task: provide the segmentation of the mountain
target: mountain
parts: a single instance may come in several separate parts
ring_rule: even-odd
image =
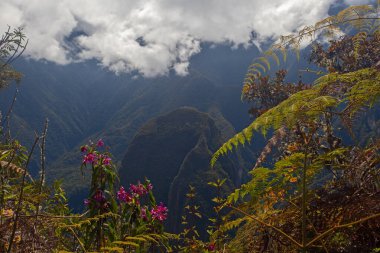
[[[230,123],[220,116],[216,118],[190,107],[182,107],[149,121],[141,127],[129,145],[118,174],[123,185],[128,185],[148,177],[154,186],[157,200],[168,204],[170,212],[168,227],[172,232],[179,232],[186,199],[185,197],[190,185],[195,186],[198,192],[197,201],[201,206],[201,212],[210,215],[212,214],[212,205],[208,200],[215,197],[213,190],[207,183],[219,179],[226,178],[229,188],[239,185],[246,173],[242,154],[238,152],[241,157],[227,157],[221,160],[220,164],[214,169],[210,169],[210,160],[213,153],[226,139],[216,125],[229,125]]]
[[[66,183],[69,193],[78,193],[82,190],[86,189],[87,185],[83,183],[79,167],[80,160],[79,146],[83,144],[89,139],[95,140],[101,138],[111,147],[111,151],[114,155],[114,160],[119,161],[123,158],[130,142],[140,127],[149,120],[153,118],[183,106],[190,106],[204,112],[208,112],[216,117],[224,117],[229,123],[229,125],[219,126],[224,128],[223,134],[230,136],[237,130],[241,129],[250,121],[247,113],[247,106],[240,101],[240,88],[229,86],[225,86],[219,87],[208,79],[195,74],[191,76],[181,78],[179,83],[172,80],[163,80],[159,83],[137,87],[137,89],[133,90],[133,95],[114,111],[110,111],[106,108],[103,108],[111,115],[103,128],[84,138],[70,150],[67,151],[60,157],[53,162],[50,167],[54,168],[48,175],[48,179],[59,178],[65,178],[69,184]],[[119,96],[123,96],[123,92]]]
[[[247,67],[252,58],[259,52],[255,49],[248,50],[241,48],[232,50],[227,46],[206,49],[192,59],[189,75],[182,77],[171,74],[161,77],[149,79],[136,76],[135,73],[117,75],[101,68],[94,62],[79,63],[62,66],[49,63],[22,59],[14,66],[25,75],[20,85],[0,92],[0,109],[3,113],[7,111],[16,87],[20,90],[12,115],[12,124],[13,136],[29,148],[33,140],[34,131],[41,132],[45,118],[50,119],[47,140],[47,178],[50,183],[56,179],[63,179],[64,185],[69,195],[75,196],[74,206],[81,202],[86,193],[88,177],[84,182],[79,169],[81,160],[79,147],[88,141],[102,138],[110,146],[116,162],[122,160],[130,142],[140,127],[152,118],[165,114],[183,106],[190,106],[219,118],[224,118],[229,124],[216,123],[225,136],[230,136],[249,124],[248,106],[240,101],[241,84]],[[34,162],[30,168],[35,175],[38,170],[38,163]]]

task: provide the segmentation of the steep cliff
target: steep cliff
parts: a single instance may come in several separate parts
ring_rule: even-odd
[[[188,190],[188,185],[194,185],[197,189],[198,195],[197,200],[201,206],[201,211],[212,210],[209,200],[213,197],[213,193],[207,182],[216,180],[218,178],[227,178],[227,188],[241,182],[243,160],[236,157],[226,157],[221,161],[221,165],[214,169],[210,169],[209,162],[212,154],[225,140],[217,126],[225,126],[229,123],[219,115],[215,113],[213,118],[208,114],[200,112],[192,108],[186,107],[178,109],[149,121],[140,129],[130,144],[123,160],[120,172],[120,179],[123,184],[133,183],[146,177],[150,179],[155,187],[155,193],[158,201],[162,201],[168,204],[170,212],[168,227],[174,232],[178,232],[180,228],[180,220],[185,204],[185,195]]]

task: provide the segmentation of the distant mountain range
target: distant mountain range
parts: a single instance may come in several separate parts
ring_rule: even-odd
[[[246,50],[241,48],[232,50],[227,46],[208,48],[193,58],[189,75],[182,77],[172,75],[151,79],[147,79],[131,74],[116,75],[101,68],[94,62],[79,63],[66,66],[59,66],[51,63],[30,61],[21,59],[15,67],[25,75],[19,87],[19,92],[12,116],[12,124],[13,136],[21,140],[27,147],[31,144],[35,131],[42,131],[45,118],[49,118],[49,126],[47,142],[47,177],[50,182],[55,179],[62,179],[69,194],[75,196],[74,205],[87,194],[79,168],[81,161],[79,147],[91,139],[102,138],[111,148],[115,161],[120,162],[123,158],[130,142],[143,124],[151,119],[184,106],[190,106],[215,118],[223,118],[228,124],[215,123],[221,131],[224,140],[235,132],[249,124],[248,106],[240,101],[241,84],[247,67],[254,56],[259,52],[255,49]],[[0,92],[0,110],[5,113],[10,105],[16,85]],[[37,174],[37,164],[31,165],[32,173]]]
[[[15,67],[25,75],[19,87],[20,92],[12,114],[12,135],[29,148],[34,137],[34,131],[42,131],[45,118],[49,118],[49,126],[47,142],[47,178],[49,182],[58,179],[62,179],[73,208],[79,210],[83,207],[83,199],[87,196],[89,176],[83,178],[79,169],[81,161],[79,147],[91,140],[103,139],[109,146],[120,171],[121,183],[125,186],[148,177],[154,182],[157,200],[167,202],[172,213],[168,222],[171,231],[178,231],[180,227],[179,220],[185,204],[184,197],[188,184],[192,184],[198,188],[200,194],[198,200],[205,210],[210,210],[209,201],[213,194],[206,183],[217,178],[228,178],[226,188],[233,188],[246,179],[247,172],[264,143],[264,138],[257,135],[251,147],[222,159],[219,167],[215,170],[209,170],[209,160],[213,152],[225,141],[235,133],[248,125],[251,120],[248,114],[249,105],[242,103],[240,99],[242,82],[247,68],[252,59],[259,54],[257,49],[246,50],[241,48],[232,50],[226,45],[214,48],[208,48],[192,59],[189,75],[182,77],[172,75],[151,79],[140,78],[136,73],[116,75],[101,68],[94,62],[79,63],[63,66],[21,59]],[[378,111],[360,119],[364,123],[355,131],[367,137],[379,134]],[[16,85],[0,92],[0,111],[5,113],[11,103]],[[286,66],[291,73],[288,79],[297,81],[299,72],[291,70],[307,67],[304,58],[300,63],[291,58]],[[37,163],[35,159],[31,166],[32,173],[37,174]],[[302,80],[310,81],[316,76],[307,75]]]

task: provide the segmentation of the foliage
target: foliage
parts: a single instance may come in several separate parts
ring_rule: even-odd
[[[200,238],[198,230],[193,224],[204,215],[194,201],[196,194],[195,188],[190,186],[185,207],[185,214],[182,218],[183,232],[176,236],[165,232],[163,223],[167,218],[168,210],[163,203],[157,204],[153,194],[153,186],[146,178],[143,183],[131,184],[129,188],[119,185],[117,171],[108,148],[102,140],[80,147],[83,157],[81,168],[83,174],[91,173],[91,182],[88,197],[84,201],[85,209],[83,213],[76,214],[69,210],[65,193],[58,181],[52,186],[45,186],[45,143],[48,125],[47,120],[41,134],[36,134],[35,140],[29,151],[8,135],[0,141],[0,252],[7,252],[193,252],[325,252],[377,252],[379,248],[380,211],[379,194],[380,141],[377,137],[366,141],[366,145],[356,145],[353,127],[358,124],[356,117],[369,108],[376,106],[380,97],[379,44],[380,40],[378,10],[371,6],[354,6],[303,29],[297,34],[284,37],[251,64],[243,87],[242,98],[252,103],[251,114],[256,117],[248,127],[225,143],[213,156],[210,164],[215,165],[218,157],[251,140],[255,131],[267,135],[273,133],[251,172],[252,179],[224,198],[222,188],[226,180],[219,179],[209,184],[217,193],[213,200],[215,216],[208,218],[211,224],[207,229],[209,239]],[[286,62],[288,48],[293,49],[298,56],[302,42],[308,37],[329,38],[329,43],[316,42],[312,48],[310,61],[326,71],[315,71],[323,75],[310,84],[285,82],[286,71],[280,69],[274,78],[261,74],[271,69],[271,60],[280,65],[279,51]],[[0,42],[0,89],[20,76],[9,65],[24,51],[26,44],[21,28],[12,32],[8,30]],[[36,147],[40,148],[40,178],[33,178],[27,170]],[[343,139],[338,129],[342,126],[351,134],[352,140]],[[334,36],[349,28],[356,29],[340,37]],[[276,150],[276,156],[269,157]]]
[[[17,141],[2,146],[1,164],[1,196],[0,233],[1,237],[0,244],[1,252],[51,252],[52,249],[63,252],[146,252],[154,249],[162,251],[170,251],[169,241],[176,237],[165,232],[163,228],[163,222],[167,219],[168,209],[161,203],[157,205],[152,191],[153,187],[147,179],[144,184],[131,185],[128,192],[122,186],[116,193],[116,186],[117,174],[107,147],[105,147],[102,140],[82,147],[83,157],[81,169],[86,170],[91,169],[92,177],[89,196],[84,202],[86,209],[82,214],[74,214],[68,208],[66,196],[59,181],[50,187],[44,185],[44,173],[42,170],[40,179],[33,179],[27,172],[28,163],[36,145],[40,140],[43,144],[47,128],[46,124],[42,137],[38,136],[31,150],[27,152]],[[44,156],[42,148],[41,155],[42,161]]]
[[[214,155],[211,161],[212,166],[217,161],[218,157],[251,140],[255,131],[265,135],[274,132],[251,172],[252,179],[229,195],[220,208],[228,208],[232,211],[227,217],[231,220],[223,225],[227,229],[239,228],[235,237],[229,244],[229,251],[235,252],[305,252],[309,250],[313,252],[369,252],[378,247],[379,237],[376,231],[380,229],[379,177],[380,157],[378,136],[367,141],[365,146],[355,145],[354,127],[359,123],[355,118],[368,108],[376,106],[380,96],[379,47],[379,21],[377,9],[371,6],[355,6],[347,9],[314,25],[302,29],[298,34],[283,37],[280,42],[274,45],[251,65],[243,87],[242,98],[253,103],[252,114],[257,117],[248,127],[225,143]],[[305,37],[317,35],[332,38],[328,43],[317,42],[313,45],[310,60],[320,68],[325,68],[327,72],[316,70],[316,74],[324,74],[315,80],[312,85],[300,84],[284,84],[284,72],[280,70],[274,80],[260,74],[270,68],[270,56],[279,64],[275,50],[280,50],[286,57],[286,49],[291,48],[298,52],[302,41]],[[341,126],[345,127],[354,139],[345,138],[341,140],[342,131],[337,131]],[[340,37],[329,37],[339,31],[346,31],[351,28],[357,31]],[[261,166],[273,151],[277,151],[267,166]]]
[[[37,136],[33,145],[29,152],[15,140],[8,143],[1,143],[0,172],[1,187],[0,204],[0,238],[0,248],[1,252],[31,252],[35,251],[44,252],[49,252],[49,249],[54,248],[58,245],[59,239],[56,234],[55,229],[58,223],[56,218],[62,215],[66,215],[68,211],[65,194],[60,185],[60,182],[56,182],[51,188],[44,185],[44,173],[42,173],[39,179],[33,179],[28,172],[28,167],[30,159],[36,145],[40,139],[43,143],[46,135],[46,129],[41,136]]]
[[[17,28],[12,31],[9,26],[8,29],[5,33],[0,39],[0,89],[6,87],[10,82],[14,80],[19,81],[21,77],[21,74],[14,70],[11,65],[25,50],[28,42],[26,39],[22,28]]]
[[[200,206],[196,202],[196,188],[190,185],[188,193],[186,195],[186,203],[184,215],[180,218],[182,218],[183,231],[178,235],[178,244],[173,248],[178,252],[212,252],[222,250],[228,238],[228,236],[221,227],[223,216],[218,206],[223,202],[222,193],[222,188],[227,179],[218,179],[214,182],[208,182],[209,185],[216,190],[217,196],[211,200],[215,204],[214,209],[215,216],[208,218],[211,223],[207,228],[207,233],[209,236],[208,240],[204,240],[208,238],[201,238],[196,225],[197,221],[206,215],[200,212]]]
[[[263,56],[254,59],[252,64],[250,65],[243,86],[251,84],[259,77],[269,70],[270,70],[272,60],[279,66],[282,58],[286,63],[288,51],[293,52],[297,55],[298,59],[300,55],[300,50],[303,45],[309,41],[314,41],[317,39],[326,40],[333,39],[342,34],[352,32],[353,29],[359,31],[354,37],[353,41],[354,49],[354,57],[358,55],[358,48],[365,39],[368,34],[371,34],[378,30],[380,26],[380,19],[378,16],[378,7],[370,5],[363,5],[359,6],[351,6],[341,11],[336,15],[330,16],[320,21],[313,25],[305,26],[296,33],[285,36],[281,36],[278,42],[274,43],[268,50],[263,53]]]
[[[163,231],[163,223],[167,217],[167,208],[161,203],[157,205],[152,191],[153,186],[147,179],[144,184],[139,182],[135,185],[131,184],[128,192],[122,185],[116,193],[115,181],[118,177],[109,152],[101,139],[96,143],[91,143],[80,148],[83,154],[82,170],[91,169],[91,184],[89,197],[83,201],[87,210],[80,219],[69,223],[65,222],[59,226],[60,236],[70,237],[70,233],[74,236],[78,244],[71,244],[69,248],[63,248],[66,250],[76,251],[79,246],[84,251],[129,252],[137,250],[139,252],[146,252],[152,248],[163,249],[170,251],[168,242],[173,236]]]
[[[0,252],[7,252],[115,252],[145,252],[153,250],[160,250],[171,251],[168,243],[174,236],[164,232],[163,223],[167,217],[168,209],[161,203],[157,205],[152,191],[153,187],[147,179],[144,185],[140,183],[130,186],[129,192],[125,191],[123,187],[116,193],[117,173],[109,152],[102,140],[82,147],[83,159],[81,167],[82,173],[90,168],[91,174],[91,182],[89,196],[84,202],[86,207],[85,212],[78,215],[69,210],[65,193],[59,181],[50,186],[45,185],[46,164],[45,166],[46,138],[48,123],[47,119],[42,135],[36,135],[34,143],[29,151],[11,138],[9,123],[13,105],[16,100],[17,92],[5,119],[7,129],[0,128],[2,136],[0,143]],[[11,63],[19,57],[25,49],[27,42],[21,28],[15,29],[10,33],[10,27],[0,40],[0,88],[6,87],[13,80],[19,81],[21,74],[12,69]],[[40,147],[40,178],[33,178],[28,171],[28,166],[37,145]]]

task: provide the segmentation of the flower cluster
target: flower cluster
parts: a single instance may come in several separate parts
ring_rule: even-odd
[[[162,202],[157,206],[155,207],[151,210],[151,213],[153,220],[163,221],[167,219],[168,208],[165,206],[164,206]]]
[[[85,155],[83,159],[83,163],[85,164],[89,164],[97,162],[98,158],[96,154],[92,153],[89,153]]]
[[[91,205],[97,209],[100,209],[107,210],[109,206],[109,204],[104,193],[101,189],[98,189],[93,195],[91,198],[87,199],[84,200],[84,204],[87,206]]]
[[[108,155],[97,152],[94,144],[90,142],[90,145],[85,145],[80,148],[81,152],[84,153],[82,163],[84,165],[91,164],[106,165],[110,165],[111,163],[111,159]],[[98,139],[96,146],[98,148],[104,147],[104,143],[102,139]]]
[[[98,191],[94,194],[93,199],[98,202],[101,203],[105,201],[106,199],[104,194],[102,190],[96,190]]]
[[[135,197],[136,195],[141,196],[146,195],[147,193],[153,189],[153,188],[152,184],[148,183],[147,186],[144,185],[139,182],[135,185],[131,184],[130,187],[130,191]]]
[[[117,193],[117,198],[119,201],[127,203],[131,203],[134,198],[135,200],[135,202],[138,203],[138,198],[147,194],[153,189],[153,186],[149,183],[146,184],[148,185],[141,184],[143,183],[137,182],[139,183],[135,185],[133,184],[130,185],[129,192],[125,191],[125,189],[122,185],[120,188],[118,192]]]
[[[117,193],[117,198],[120,203],[126,203],[132,205],[136,205],[140,211],[140,216],[142,220],[147,221],[151,219],[156,220],[161,222],[167,219],[168,209],[162,202],[158,206],[154,206],[150,212],[147,206],[140,206],[140,197],[146,195],[151,192],[153,188],[152,184],[148,181],[144,184],[139,182],[136,184],[131,184],[127,192],[122,185]]]
[[[132,202],[133,199],[130,193],[126,192],[123,186],[122,185],[117,193],[117,199],[122,202],[128,203]]]

